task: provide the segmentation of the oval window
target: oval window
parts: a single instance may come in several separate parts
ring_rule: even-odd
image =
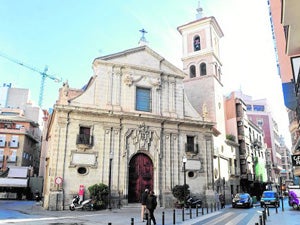
[[[195,175],[196,174],[192,171],[189,171],[188,173],[188,177],[193,178]]]
[[[83,167],[79,167],[77,170],[78,173],[82,175],[86,174],[87,172],[87,168]]]

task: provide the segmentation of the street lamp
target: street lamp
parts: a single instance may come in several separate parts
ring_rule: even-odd
[[[111,168],[112,166],[113,152],[110,152],[109,161],[109,191],[108,206],[109,210],[110,210],[112,209],[111,204],[111,172],[112,168]]]
[[[184,207],[186,204],[186,165],[187,159],[185,155],[184,155],[182,160],[183,164],[183,168],[184,178]]]

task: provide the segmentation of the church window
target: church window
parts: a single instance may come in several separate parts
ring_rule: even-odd
[[[152,104],[151,95],[151,89],[149,88],[136,87],[136,110],[140,111],[151,112],[151,102]]]
[[[194,37],[194,51],[199,51],[201,49],[200,38],[198,35]]]
[[[185,147],[186,152],[198,153],[198,144],[195,144],[195,137],[193,136],[189,136],[189,135],[187,136],[186,149]]]
[[[189,75],[190,73],[190,78],[196,77],[196,69],[194,65],[191,65],[189,71],[190,69]]]
[[[88,172],[87,168],[83,167],[79,167],[77,170],[78,173],[82,175],[88,174],[86,173]]]
[[[77,136],[76,144],[80,144],[92,146],[93,144],[93,136],[91,134],[91,127],[84,126],[80,126],[79,129],[79,134]]]
[[[206,63],[201,63],[200,66],[200,74],[201,76],[206,75],[207,75],[206,67]]]

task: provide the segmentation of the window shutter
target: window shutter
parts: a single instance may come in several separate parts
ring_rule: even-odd
[[[150,89],[142,88],[137,88],[136,97],[136,109],[140,111],[144,111],[149,112],[151,111],[151,96]]]

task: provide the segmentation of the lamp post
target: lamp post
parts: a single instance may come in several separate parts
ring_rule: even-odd
[[[185,155],[184,155],[182,160],[183,164],[183,168],[184,178],[184,207],[186,204],[186,165],[187,159]]]
[[[114,153],[110,152],[109,161],[109,191],[108,206],[109,210],[110,210],[112,209],[111,204],[111,173],[112,167],[111,169],[112,165],[113,154]]]

